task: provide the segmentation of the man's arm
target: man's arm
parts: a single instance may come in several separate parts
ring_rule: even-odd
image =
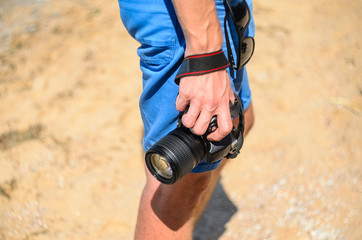
[[[184,77],[180,80],[179,89],[179,95],[176,101],[176,106],[177,110],[182,111],[190,104],[188,112],[183,115],[182,121],[185,126],[192,129],[195,134],[201,135],[205,133],[213,115],[217,115],[218,126],[217,130],[208,136],[208,140],[219,141],[231,131],[232,127],[232,122],[230,116],[229,101],[234,101],[234,95],[226,69],[198,76],[192,76]],[[182,28],[185,37],[186,43],[185,57],[190,55],[213,52],[221,49],[223,41],[222,31],[215,7],[215,0],[172,0],[177,16]]]

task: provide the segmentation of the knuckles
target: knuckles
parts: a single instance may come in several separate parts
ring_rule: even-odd
[[[226,120],[224,124],[221,124],[221,126],[219,128],[221,134],[226,135],[231,132],[232,128],[232,123],[231,119],[227,121]]]
[[[224,137],[229,133],[230,133],[232,129],[232,125],[230,124],[231,125],[227,124],[229,125],[222,127],[224,128],[219,128],[219,134],[223,136]]]
[[[190,116],[189,114],[184,114],[182,118],[182,123],[185,127],[190,128],[192,128],[194,126],[194,122]]]
[[[228,121],[224,123],[219,125],[217,130],[213,133],[208,136],[208,139],[212,141],[219,141],[223,139],[226,135],[230,133],[232,129],[232,125],[231,121]]]
[[[200,136],[204,134],[206,132],[206,128],[202,128],[198,127],[200,128],[195,127],[191,129],[193,133]]]

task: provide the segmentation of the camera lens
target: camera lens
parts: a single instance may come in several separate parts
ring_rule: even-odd
[[[181,178],[193,169],[204,157],[206,153],[206,145],[202,137],[192,134],[190,130],[184,127],[178,127],[153,145],[146,153],[146,164],[151,174],[161,182],[167,184],[172,184]]]
[[[170,165],[165,158],[160,155],[156,153],[155,153],[151,155],[151,162],[152,166],[160,176],[166,179],[171,179],[173,174],[173,172],[170,166]]]

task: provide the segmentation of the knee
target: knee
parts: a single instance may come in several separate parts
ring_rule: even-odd
[[[213,172],[211,171],[212,172],[196,173],[189,173],[189,174],[185,176],[186,178],[187,176],[186,181],[189,180],[189,181],[190,182],[185,184],[187,185],[194,189],[195,194],[201,194],[208,189],[208,188],[210,184]]]
[[[187,222],[198,207],[201,199],[202,199],[210,185],[212,175],[210,171],[206,173],[196,174],[188,174],[183,178],[174,184],[172,185],[168,185],[160,184],[154,193],[151,200],[151,206],[154,212],[162,222],[172,229],[177,230]]]
[[[154,194],[154,198],[158,200],[157,202],[162,205],[167,202],[169,204],[173,205],[173,204],[177,205],[181,203],[191,209],[195,207],[203,193],[208,189],[212,175],[212,172],[206,172],[204,173],[200,173],[196,174],[190,173],[185,176],[173,185],[168,185],[160,184]]]
[[[189,204],[189,207],[192,208],[196,205],[199,199],[208,188],[210,184],[212,176],[212,172],[206,172],[204,173],[197,173],[199,174],[190,173],[185,176],[173,185],[167,185],[161,184],[158,188],[155,194],[157,197],[161,198],[170,203],[170,202],[175,201],[175,202],[182,201],[186,204]]]

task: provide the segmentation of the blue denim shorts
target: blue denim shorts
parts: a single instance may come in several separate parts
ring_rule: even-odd
[[[137,53],[140,58],[140,67],[143,74],[142,78],[143,82],[143,91],[140,98],[139,103],[142,118],[144,126],[144,133],[143,146],[146,151],[156,142],[172,130],[176,128],[179,113],[175,107],[175,103],[178,92],[178,85],[175,84],[174,79],[184,55],[185,45],[185,40],[179,23],[172,5],[171,0],[118,0],[120,8],[120,13],[122,21],[129,34],[140,43]],[[233,89],[242,99],[244,110],[248,108],[251,102],[251,96],[246,69],[244,68],[239,71],[229,72],[230,77]],[[192,170],[193,174],[212,170],[216,168],[221,164],[221,160],[207,165],[204,160]],[[225,12],[224,6],[222,0],[216,0],[216,7],[222,28]],[[245,34],[248,36],[254,36],[255,30],[253,18]],[[252,2],[248,0],[249,7],[252,11]],[[223,51],[227,52],[224,40]]]

